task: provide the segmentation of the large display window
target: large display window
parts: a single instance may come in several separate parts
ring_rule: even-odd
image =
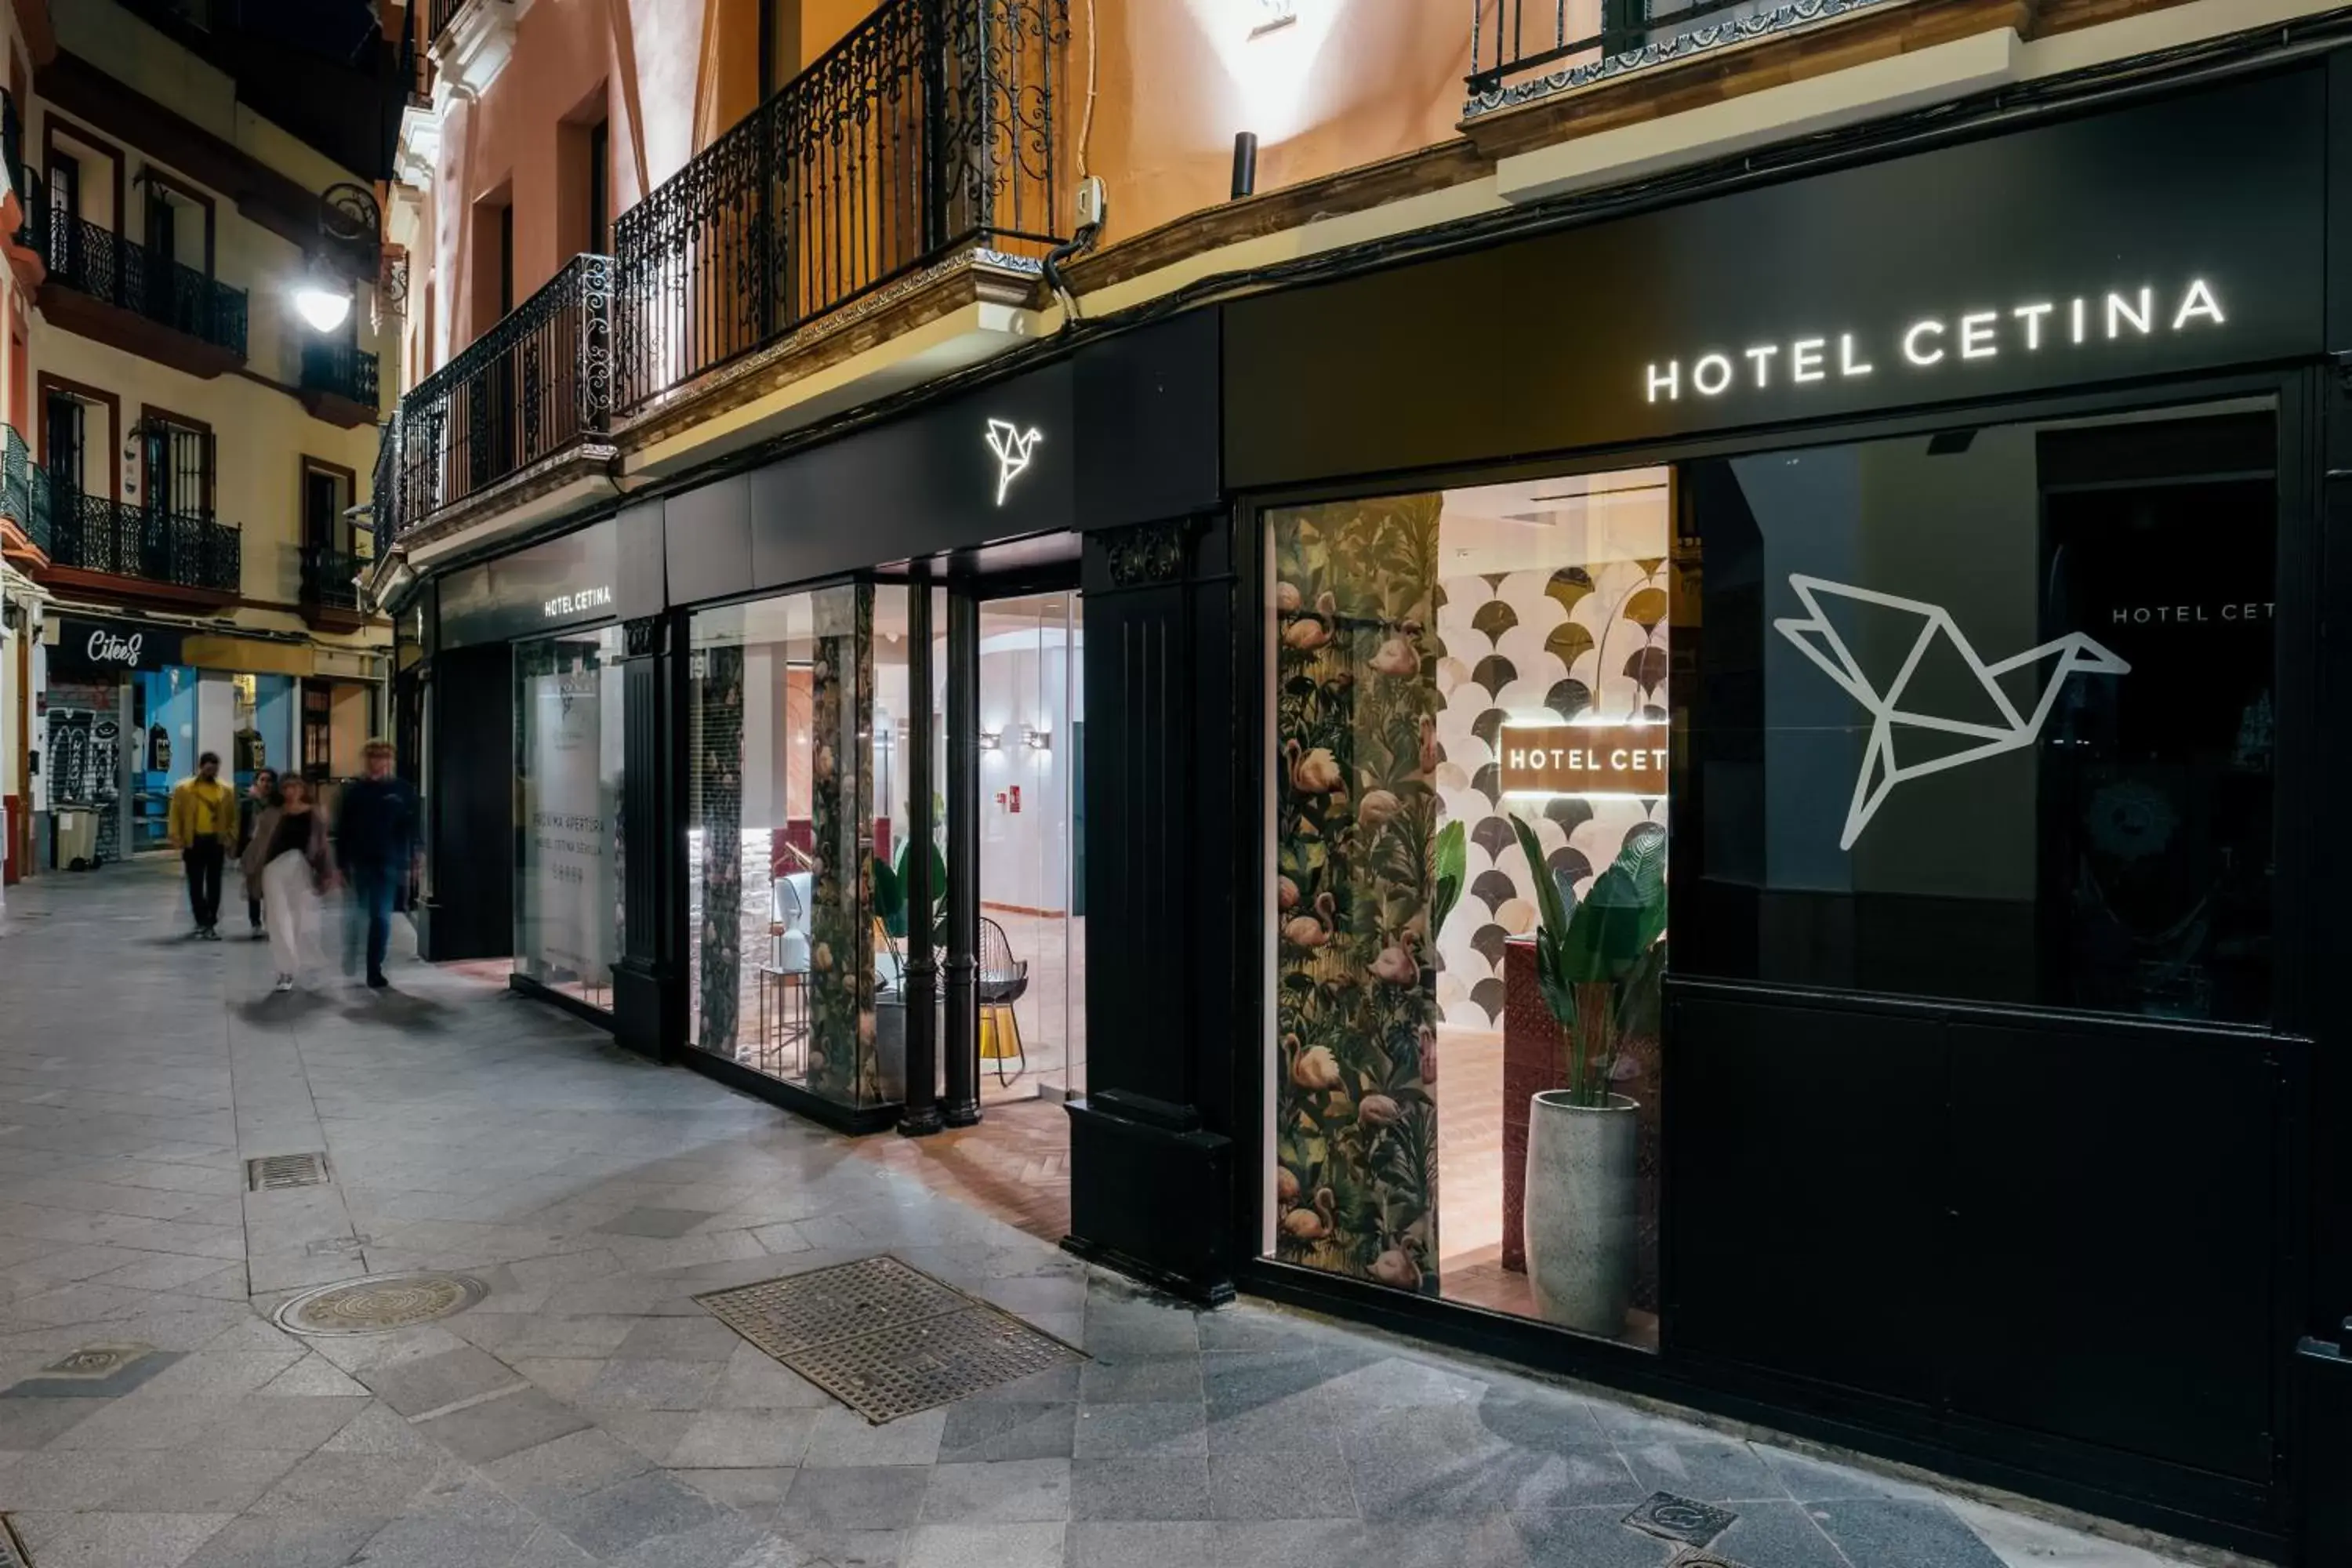
[[[837,1103],[864,1109],[903,1097],[903,1026],[884,1040],[877,1003],[896,994],[898,967],[876,883],[877,857],[892,857],[904,833],[907,782],[897,763],[903,744],[887,706],[877,724],[877,613],[898,692],[905,689],[905,589],[856,582],[698,612],[692,618],[688,751],[689,1023],[694,1046]]]
[[[1675,570],[1669,476],[1651,469],[1281,509],[1271,512],[1273,1050],[1270,1249],[1284,1261],[1655,1344],[1659,992],[1664,962],[1666,791]]]
[[[1766,453],[1685,466],[1684,526],[1706,559],[1705,637],[1690,701],[1691,761],[1677,832],[1680,971],[1707,976],[2178,1019],[2262,1024],[2271,1017],[2277,437],[2272,407],[2257,403],[1976,428]]]
[[[619,629],[606,626],[516,645],[516,762],[520,832],[515,904],[514,969],[516,974],[595,1008],[610,1010],[613,964],[622,950],[621,868],[624,752],[622,644]]]

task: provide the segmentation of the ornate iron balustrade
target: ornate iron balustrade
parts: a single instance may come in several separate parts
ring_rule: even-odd
[[[844,39],[618,219],[614,234],[618,279],[618,407],[634,407],[950,253],[969,247],[1036,255],[1064,238],[1056,171],[1056,93],[1068,32],[1067,0],[887,0]]]
[[[352,343],[311,338],[303,343],[301,357],[301,385],[306,389],[337,395],[369,408],[378,407],[378,356],[356,348]]]
[[[574,257],[550,282],[404,397],[384,437],[394,470],[387,476],[381,452],[373,503],[380,544],[387,546],[418,521],[588,437],[607,431],[612,403],[612,259],[586,254]]]
[[[54,283],[101,300],[243,357],[247,352],[247,295],[121,235],[48,205],[45,191],[28,202],[28,231]]]
[[[319,544],[305,545],[300,553],[301,602],[305,606],[332,608],[356,613],[362,608],[357,579],[371,563],[371,557],[351,550]]]
[[[0,88],[0,162],[4,162],[10,189],[16,191],[22,200],[29,200],[25,188],[26,171],[23,157],[23,124],[18,106],[12,93]]]
[[[1765,31],[1779,0],[1473,0],[1472,68],[1466,82],[1475,99],[1500,94],[1509,79],[1559,67],[1580,56],[1591,57],[1594,64],[1633,54],[1708,22],[1752,24]]]
[[[241,536],[238,528],[202,515],[150,511],[135,504],[61,489],[57,492],[51,564],[227,595],[241,591]]]
[[[0,456],[0,513],[16,521],[27,540],[45,555],[51,554],[54,540],[49,478],[46,469],[32,461],[29,448],[14,426],[0,426],[5,433],[5,456]]]
[[[428,45],[436,40],[446,31],[458,11],[462,9],[467,0],[431,0],[425,11],[428,30],[424,42]]]

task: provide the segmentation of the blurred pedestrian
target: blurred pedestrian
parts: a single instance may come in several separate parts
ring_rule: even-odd
[[[215,752],[206,752],[200,756],[196,773],[173,788],[167,813],[167,842],[182,851],[194,929],[192,937],[219,941],[216,926],[226,850],[237,829],[237,806],[232,789],[219,780],[219,760]]]
[[[274,769],[264,767],[257,770],[251,785],[239,804],[239,834],[237,847],[247,902],[251,940],[264,939],[261,871],[265,867],[269,827],[265,821],[278,805],[278,778]]]
[[[312,805],[308,780],[291,773],[281,783],[278,804],[266,814],[268,836],[262,840],[262,894],[268,912],[267,931],[278,975],[273,989],[279,994],[291,991],[299,979],[320,963],[317,946],[320,892],[331,884],[333,874],[325,815]]]
[[[388,984],[383,973],[395,893],[410,876],[417,855],[415,795],[407,784],[394,774],[394,747],[377,738],[364,747],[364,775],[345,788],[341,800],[337,858],[350,885],[352,906],[345,929],[345,968],[347,974],[357,970],[363,942],[366,985],[380,989]]]

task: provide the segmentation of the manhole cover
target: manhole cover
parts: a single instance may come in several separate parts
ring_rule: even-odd
[[[1625,1525],[1643,1532],[1687,1546],[1704,1548],[1737,1521],[1737,1514],[1709,1504],[1661,1491],[1653,1494],[1622,1521]]]
[[[329,1180],[323,1152],[304,1152],[252,1158],[247,1162],[249,1191],[260,1191],[322,1184]]]
[[[1082,1358],[1082,1352],[1013,1316],[891,1258],[883,1256],[697,1297],[697,1301],[761,1350],[877,1424],[964,1398],[1024,1376]]]
[[[282,1304],[272,1317],[278,1326],[296,1334],[313,1336],[368,1334],[387,1332],[447,1317],[477,1304],[488,1294],[488,1287],[476,1278],[457,1273],[432,1272],[383,1276],[341,1282],[305,1293]]]
[[[1710,1551],[1693,1549],[1683,1552],[1671,1559],[1668,1568],[1745,1568],[1745,1565]]]

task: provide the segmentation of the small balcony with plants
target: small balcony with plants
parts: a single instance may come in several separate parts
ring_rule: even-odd
[[[605,257],[576,256],[541,289],[404,396],[383,429],[373,502],[377,539],[386,552],[425,528],[446,532],[486,513],[532,503],[559,507],[567,490],[598,483],[614,454],[608,438],[612,404],[612,261]]]
[[[55,489],[52,492],[52,546],[43,581],[53,589],[79,589],[114,598],[138,599],[195,607],[218,607],[236,602],[242,591],[241,530],[205,514],[166,511],[100,495]]]
[[[21,565],[37,568],[47,566],[54,548],[51,489],[47,472],[33,461],[26,442],[13,426],[0,426],[0,433],[5,433],[5,453],[0,453],[0,554]]]
[[[26,223],[19,239],[37,253],[45,273],[39,305],[50,323],[200,377],[211,378],[241,366],[247,359],[247,293],[121,234],[50,203],[41,182],[26,178]]]

